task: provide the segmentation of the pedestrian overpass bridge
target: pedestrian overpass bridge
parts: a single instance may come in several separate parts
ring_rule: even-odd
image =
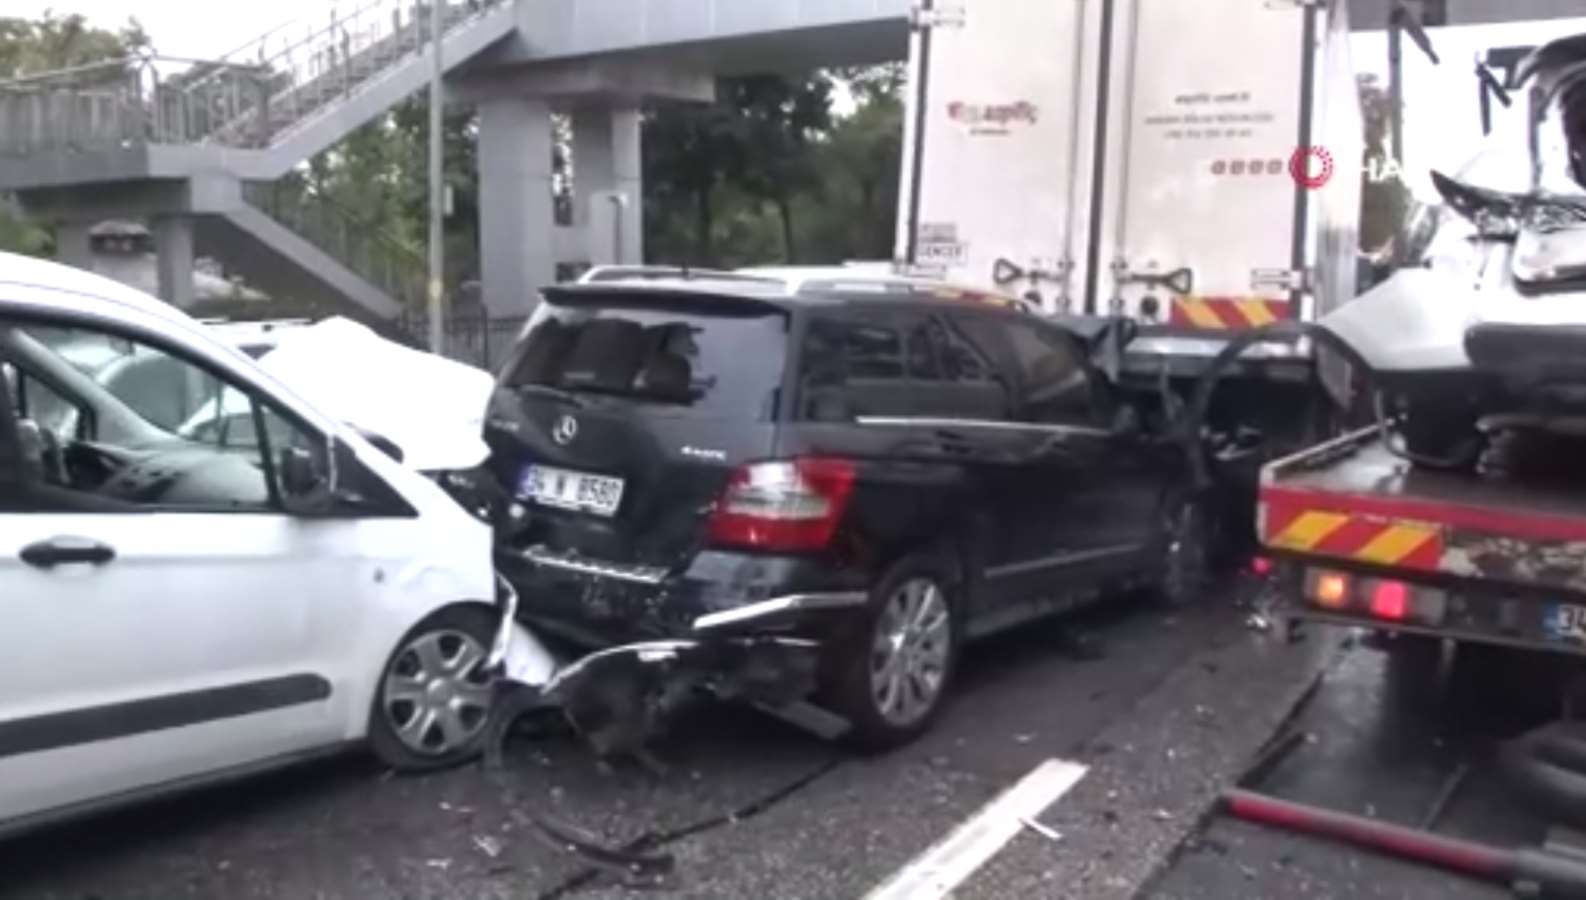
[[[0,85],[0,190],[15,191],[29,212],[56,224],[58,253],[69,263],[88,260],[88,228],[106,218],[152,220],[158,248],[161,294],[178,305],[190,304],[194,254],[211,255],[252,283],[277,296],[354,302],[376,316],[391,317],[421,309],[426,280],[423,260],[371,223],[356,221],[323,197],[277,202],[269,184],[424,87],[432,72],[430,10],[416,0],[363,0],[353,12],[283,26],[221,60],[175,64],[157,59],[43,74]],[[449,100],[479,106],[480,240],[486,304],[495,315],[530,309],[538,286],[553,280],[559,262],[636,262],[642,258],[640,104],[657,99],[708,100],[716,75],[864,64],[904,58],[916,0],[438,0],[444,4],[439,41]],[[1443,7],[1450,25],[1578,15],[1578,0],[1410,0]],[[576,166],[573,223],[556,226],[553,205],[553,110],[571,115]],[[1367,29],[1385,26],[1390,0],[1350,0],[1354,23]],[[978,0],[982,2],[1190,2],[1197,0]],[[933,0],[940,7],[961,7],[976,0]]]

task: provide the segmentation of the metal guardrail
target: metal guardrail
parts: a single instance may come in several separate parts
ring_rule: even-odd
[[[153,56],[122,59],[0,82],[0,154],[13,156],[147,144],[210,143],[239,148],[263,148],[429,43],[429,4],[412,0],[366,0],[345,15],[332,10],[322,26],[295,23],[277,28],[219,59],[206,61]],[[445,3],[443,33],[449,33],[510,0],[439,0]]]
[[[528,317],[490,317],[482,306],[473,306],[465,309],[454,309],[444,317],[445,356],[474,365],[494,373],[503,365],[528,321]],[[422,312],[400,317],[397,324],[401,331],[410,336],[416,345],[423,346],[428,339],[427,318]]]
[[[289,190],[278,183],[255,183],[245,184],[244,197],[247,202],[332,256],[406,308],[421,309],[426,296],[427,264],[423,256],[374,224],[362,220],[331,199],[304,189]]]

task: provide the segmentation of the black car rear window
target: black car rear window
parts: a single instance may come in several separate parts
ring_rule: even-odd
[[[753,315],[725,315],[664,309],[565,307],[546,303],[537,311],[502,380],[506,387],[543,386],[585,395],[623,398],[673,410],[716,417],[767,420],[774,417],[776,392],[782,377],[786,336],[786,317],[776,310]]]

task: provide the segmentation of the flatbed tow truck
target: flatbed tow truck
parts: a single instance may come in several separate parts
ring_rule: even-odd
[[[1258,498],[1258,535],[1263,546],[1281,565],[1280,577],[1288,582],[1275,618],[1285,632],[1303,621],[1353,626],[1586,657],[1586,485],[1421,468],[1393,453],[1380,426],[1357,431],[1268,463],[1262,470]]]

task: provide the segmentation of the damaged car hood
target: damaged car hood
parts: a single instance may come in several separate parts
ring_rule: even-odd
[[[284,334],[276,347],[259,358],[259,365],[289,388],[314,402],[318,408],[356,427],[389,439],[402,451],[405,464],[420,471],[462,470],[478,466],[490,452],[482,437],[485,412],[495,379],[482,369],[398,344],[353,321],[336,317]]]

